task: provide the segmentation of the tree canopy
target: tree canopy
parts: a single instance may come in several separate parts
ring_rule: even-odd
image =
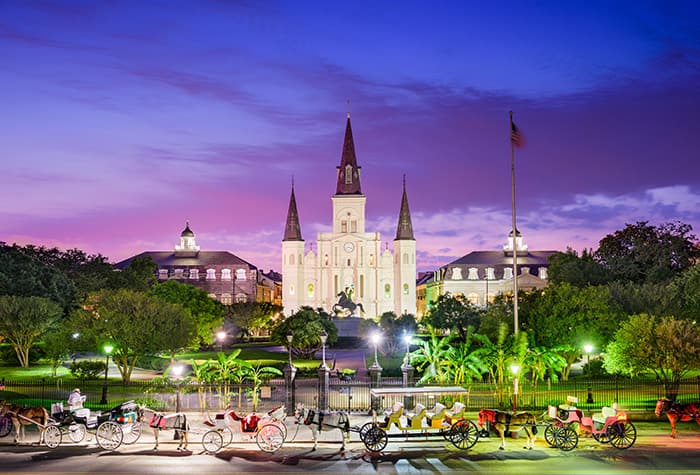
[[[606,348],[604,366],[608,372],[633,376],[645,373],[653,373],[664,383],[668,397],[675,400],[680,380],[691,369],[700,367],[700,334],[695,324],[686,320],[680,320],[670,317],[659,318],[645,314],[633,316],[622,325]]]
[[[601,240],[594,257],[610,272],[613,279],[640,283],[667,282],[687,269],[700,257],[700,249],[696,244],[697,238],[691,232],[693,226],[679,222],[668,222],[655,227],[644,220],[633,224],[627,224],[625,228],[608,235]]]
[[[291,333],[293,335],[292,348],[292,353],[296,356],[303,359],[309,359],[313,358],[314,354],[322,348],[320,336],[324,329],[328,335],[327,345],[331,345],[337,341],[337,328],[326,313],[322,309],[316,310],[307,306],[303,306],[295,313],[278,323],[273,329],[271,335],[271,339],[273,343],[280,344],[288,349],[287,335]]]
[[[427,316],[422,319],[423,323],[437,329],[442,329],[454,331],[459,335],[461,341],[466,341],[468,327],[478,328],[480,321],[482,311],[472,304],[461,294],[453,295],[448,292],[439,296],[430,310]]]
[[[611,276],[607,269],[594,258],[594,253],[590,250],[584,249],[580,255],[574,250],[569,247],[565,253],[558,252],[549,258],[550,264],[548,271],[549,281],[551,283],[556,284],[565,282],[578,287],[584,287],[590,285],[601,285],[606,283],[610,280]]]

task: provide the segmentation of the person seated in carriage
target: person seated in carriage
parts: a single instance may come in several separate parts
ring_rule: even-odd
[[[83,404],[86,400],[86,396],[82,395],[79,388],[75,388],[68,397],[67,402],[68,409],[70,412],[74,412],[80,409],[83,409]]]

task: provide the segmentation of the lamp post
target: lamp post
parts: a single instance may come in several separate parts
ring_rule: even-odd
[[[176,378],[176,412],[179,413],[181,409],[180,392],[181,377],[184,367],[179,364],[172,367],[172,372]]]
[[[378,362],[378,345],[382,338],[381,334],[378,332],[371,334],[371,341],[374,347],[374,361],[371,367],[372,368],[377,368],[380,370],[382,369]]]
[[[370,336],[370,340],[374,347],[374,363],[369,367],[370,379],[370,388],[381,387],[381,378],[382,368],[379,364],[377,350],[378,352],[378,345],[382,338],[382,336],[379,332],[375,332]],[[379,410],[381,405],[381,398],[378,396],[371,396],[370,401],[370,414],[374,411]]]
[[[518,385],[518,374],[520,369],[519,365],[515,364],[510,365],[510,369],[514,376],[513,387],[513,411],[515,412],[517,409],[517,400],[519,388]]]
[[[104,351],[106,355],[105,372],[104,381],[102,391],[102,396],[100,404],[108,404],[107,397],[107,391],[108,371],[109,361],[110,355],[113,350],[113,346],[108,344],[104,346]]]
[[[288,363],[290,367],[293,367],[292,358],[292,349],[293,335],[291,332],[286,336],[288,343]]]
[[[404,331],[403,339],[406,346],[406,352],[404,365],[402,367],[402,385],[405,389],[413,386],[413,381],[414,369],[410,363],[410,346],[412,342],[412,337],[413,336]],[[404,408],[409,409],[413,408],[413,396],[409,395],[404,395]]]
[[[328,336],[328,335],[324,328],[320,334],[320,338],[322,345],[322,367],[327,369],[326,359],[325,354],[325,348]]]
[[[403,339],[406,345],[405,365],[406,367],[410,367],[410,346],[412,342],[412,335],[408,334],[409,333],[404,332]]]
[[[293,335],[290,331],[286,337],[288,344],[288,363],[283,370],[285,381],[285,390],[286,394],[285,401],[286,407],[295,409],[295,377],[296,369],[293,364],[292,359],[292,349]]]
[[[591,370],[590,365],[590,354],[593,350],[593,345],[589,344],[584,344],[584,350],[586,354],[586,364],[588,380],[587,383],[587,403],[590,404],[594,403],[592,392]]]
[[[227,335],[225,331],[220,331],[216,333],[216,337],[219,347],[219,351],[223,351],[223,344],[225,340]]]

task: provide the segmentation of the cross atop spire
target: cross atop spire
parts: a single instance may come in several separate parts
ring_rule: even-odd
[[[403,178],[403,190],[400,211],[395,240],[415,240],[412,227],[412,223],[409,208],[406,190],[406,177],[404,173]]]
[[[362,195],[360,180],[360,168],[357,164],[349,111],[348,108],[348,115],[346,124],[346,128],[340,166],[337,167],[337,180],[336,195]]]

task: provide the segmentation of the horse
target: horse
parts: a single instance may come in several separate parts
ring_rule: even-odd
[[[187,450],[188,444],[188,434],[190,427],[186,414],[182,413],[164,414],[159,413],[151,409],[142,406],[139,411],[142,420],[145,421],[152,430],[155,438],[155,445],[153,450],[157,451],[159,447],[159,433],[163,430],[174,430],[179,437],[180,442],[176,450]]]
[[[312,433],[314,444],[312,451],[316,450],[318,442],[318,433],[333,430],[339,430],[341,433],[342,446],[340,452],[345,452],[346,443],[349,442],[349,434],[350,422],[347,413],[343,412],[332,412],[316,411],[312,409],[306,408],[302,404],[298,404],[294,412],[295,423],[305,425],[309,427]]]
[[[657,401],[655,413],[658,418],[663,413],[667,414],[672,430],[671,437],[675,439],[677,435],[676,426],[677,421],[684,422],[694,420],[700,425],[700,403],[681,404],[667,398],[662,398]]]
[[[532,413],[526,412],[512,413],[495,410],[483,409],[479,412],[478,419],[478,425],[483,428],[488,420],[498,432],[501,439],[501,443],[499,450],[505,450],[505,432],[517,432],[524,429],[527,436],[527,440],[524,448],[530,450],[534,447],[537,430],[536,425],[536,418]]]
[[[24,426],[35,424],[39,431],[39,443],[43,444],[45,429],[49,421],[49,415],[47,410],[43,407],[38,406],[34,407],[23,407],[10,403],[4,402],[0,407],[0,417],[7,415],[10,417],[15,431],[15,444],[21,442],[25,435]]]
[[[341,313],[345,311],[349,312],[350,315],[354,315],[355,310],[359,308],[362,313],[365,313],[365,309],[361,303],[356,303],[352,301],[352,297],[350,296],[350,292],[344,290],[335,296],[338,297],[338,303],[333,306],[333,313]]]

